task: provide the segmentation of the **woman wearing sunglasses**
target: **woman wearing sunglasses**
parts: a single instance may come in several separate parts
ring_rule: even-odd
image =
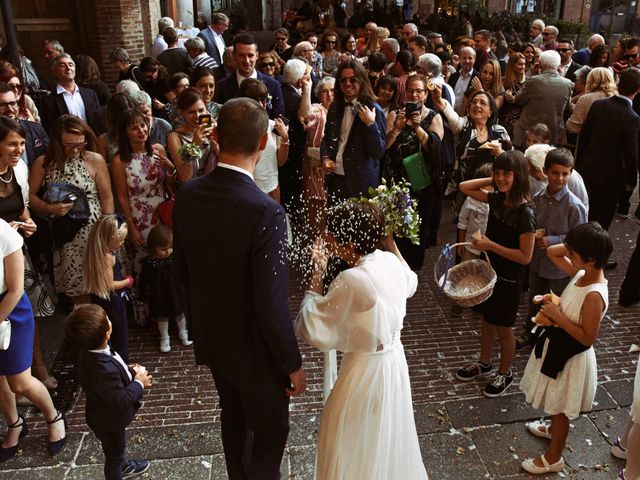
[[[339,62],[340,52],[340,45],[338,37],[335,32],[326,32],[323,36],[321,41],[323,62],[323,73],[326,75],[335,76]]]
[[[277,56],[272,52],[265,52],[259,54],[257,65],[258,70],[264,74],[276,80],[281,81],[281,74],[280,76],[281,68]]]
[[[15,94],[18,102],[18,119],[40,123],[40,119],[38,110],[33,101],[24,91],[24,88],[18,70],[11,64],[2,60],[0,63],[0,81],[7,83],[11,87]]]

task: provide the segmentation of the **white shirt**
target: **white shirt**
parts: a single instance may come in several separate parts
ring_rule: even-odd
[[[253,180],[253,174],[250,172],[234,165],[229,164],[222,162],[220,162],[216,165],[219,167],[229,169],[246,175]]]
[[[226,49],[226,45],[224,39],[222,35],[215,32],[211,26],[210,27],[211,31],[213,35],[214,41],[214,43],[219,52],[220,56],[221,60]]]
[[[23,238],[19,233],[9,226],[7,222],[0,218],[0,294],[6,292],[7,288],[5,282],[4,262],[4,258],[14,253],[22,248],[23,242]],[[0,321],[5,319],[3,317]]]
[[[461,208],[458,220],[457,228],[461,230],[465,230],[465,242],[473,242],[473,235],[479,230],[481,234],[485,234],[488,220],[489,210],[489,205],[467,196]],[[480,255],[480,251],[469,246],[464,246],[468,251],[476,255]]]
[[[256,184],[264,193],[268,193],[274,190],[278,187],[278,174],[277,151],[280,145],[280,137],[276,135],[273,131],[275,124],[274,120],[269,120],[268,129],[268,141],[266,147],[262,152],[259,160],[254,170],[254,180]]]
[[[254,67],[254,69],[251,75],[247,77],[242,76],[237,70],[236,73],[236,77],[238,85],[239,86],[245,79],[250,78],[257,79],[257,71]]]
[[[344,152],[349,135],[355,119],[356,115],[351,104],[345,102],[345,107],[341,125],[339,143],[336,155],[335,167],[334,172],[339,175],[345,175],[343,157]],[[358,101],[355,99],[351,101]]]
[[[151,51],[151,55],[155,58],[156,57],[165,50],[166,50],[168,46],[166,42],[161,34],[159,34],[155,39],[152,45]]]
[[[76,84],[73,92],[68,92],[65,88],[58,84],[56,89],[56,93],[58,94],[62,93],[65,103],[70,114],[74,115],[80,118],[85,121],[87,121],[85,106],[82,97],[81,97],[78,85]]]
[[[128,377],[130,381],[134,381],[139,383],[144,390],[144,385],[141,381],[137,379],[133,379],[133,377],[128,367],[125,363],[121,356],[114,349],[112,355],[110,347],[106,347],[108,348],[102,349],[89,350],[90,352],[95,353],[101,353],[114,358],[118,363],[120,363],[126,372]]]
[[[454,86],[455,106],[454,105],[456,112],[460,115],[466,114],[462,111],[462,107],[464,96],[469,86],[472,76],[472,70],[465,75],[464,76],[461,70],[458,80]]]
[[[571,59],[566,65],[564,65],[560,64],[558,71],[560,75],[560,76],[565,77],[569,68],[572,63]]]

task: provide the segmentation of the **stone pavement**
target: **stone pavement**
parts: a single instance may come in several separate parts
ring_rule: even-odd
[[[431,480],[530,479],[520,469],[520,460],[543,452],[545,441],[527,433],[522,422],[539,418],[544,413],[529,407],[515,384],[501,399],[486,399],[481,395],[482,382],[457,382],[452,375],[456,369],[477,357],[480,320],[468,310],[459,318],[450,316],[451,304],[434,286],[432,267],[440,249],[429,249],[417,293],[409,302],[403,338],[411,379],[416,421],[425,465]],[[173,331],[171,353],[161,355],[157,350],[157,332],[151,327],[133,326],[130,333],[130,359],[146,366],[154,375],[154,385],[145,396],[144,403],[129,431],[128,454],[131,458],[149,458],[153,463],[145,479],[226,479],[216,396],[207,368],[195,366],[191,348],[182,347]],[[598,360],[600,384],[593,411],[572,422],[565,457],[567,467],[561,476],[555,474],[539,478],[614,479],[623,464],[609,453],[610,444],[623,429],[631,401],[632,385],[637,355],[627,354],[630,344],[640,340],[640,304],[626,309],[617,306],[618,290],[640,226],[630,220],[616,219],[611,229],[619,268],[608,272],[610,307],[595,347]],[[21,442],[21,450],[18,455],[0,466],[1,480],[20,479],[102,479],[102,454],[97,441],[84,422],[84,396],[78,390],[74,377],[75,351],[61,339],[62,314],[43,322],[49,359],[54,357],[53,370],[60,384],[54,399],[58,407],[67,411],[70,425],[68,447],[53,460],[45,455],[45,430],[42,416],[33,409],[28,409],[28,419],[33,432]],[[291,432],[282,465],[282,479],[312,479],[315,441],[321,410],[321,354],[304,344],[302,350],[309,383],[309,393],[294,399],[291,405]],[[446,242],[455,239],[447,202],[440,235]],[[514,364],[516,377],[523,372],[529,352],[518,352]],[[292,314],[297,307],[303,287],[292,280]],[[523,302],[519,316],[524,319],[526,306]]]

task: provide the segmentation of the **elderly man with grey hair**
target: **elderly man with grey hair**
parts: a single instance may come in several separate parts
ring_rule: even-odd
[[[574,85],[571,81],[559,75],[558,70],[561,60],[560,55],[555,51],[544,51],[539,58],[541,73],[528,79],[515,98],[515,103],[522,108],[521,116],[515,125],[513,142],[515,146],[520,147],[526,146],[525,131],[537,123],[543,123],[549,128],[551,144],[561,144],[565,136],[564,117],[565,112],[569,112],[571,97]]]
[[[397,55],[400,50],[400,45],[398,41],[394,38],[387,38],[381,43],[380,48],[381,53],[384,55],[386,62],[385,68],[384,70],[386,74],[396,77],[400,76],[402,74],[402,70],[399,70],[400,66],[396,66],[396,59]]]
[[[605,44],[605,40],[602,35],[594,34],[589,39],[587,42],[587,46],[575,52],[572,57],[572,60],[578,64],[583,65],[588,65],[590,56],[594,48],[595,48],[599,45]]]
[[[419,69],[433,82],[442,86],[442,98],[448,102],[453,106],[455,97],[453,89],[450,85],[447,84],[442,74],[442,62],[437,55],[431,53],[427,53],[419,56],[418,65]],[[430,100],[430,96],[427,102],[427,107]]]
[[[216,60],[207,54],[205,44],[203,38],[198,37],[188,39],[185,43],[185,47],[189,55],[193,61],[193,67],[194,69],[201,66],[214,70],[219,66]]]
[[[418,35],[419,31],[417,25],[413,23],[406,23],[403,25],[402,32],[402,36],[405,43],[406,45],[414,36]]]
[[[545,24],[543,20],[539,19],[534,19],[531,24],[529,34],[530,32],[530,38],[529,43],[533,44],[536,47],[540,47],[543,41],[542,31],[544,30]]]
[[[229,28],[230,20],[228,16],[222,13],[213,13],[211,24],[206,28],[200,31],[198,37],[204,41],[207,54],[214,59],[218,65],[222,64],[222,58],[227,47],[223,35],[225,31]]]
[[[543,38],[543,43],[540,47],[542,51],[553,50],[557,50],[558,43],[557,40],[559,32],[558,28],[552,25],[548,25],[544,27],[542,34]]]
[[[309,64],[300,59],[290,59],[285,64],[282,75],[282,93],[284,104],[284,115],[289,121],[289,149],[288,160],[279,170],[279,183],[281,190],[282,203],[289,212],[292,205],[300,200],[301,188],[302,163],[306,141],[306,133],[299,117],[299,112],[302,90],[302,79],[306,72]]]
[[[142,113],[147,119],[150,126],[149,135],[152,145],[158,143],[167,149],[167,138],[169,134],[173,129],[170,123],[163,119],[162,118],[154,117],[152,113],[152,100],[148,93],[142,90],[138,90],[133,92],[129,95],[136,109]]]
[[[152,45],[151,52],[151,56],[157,59],[157,56],[168,48],[168,46],[162,35],[164,30],[169,27],[174,28],[174,22],[172,18],[168,17],[163,17],[158,20],[158,34],[155,39]]]

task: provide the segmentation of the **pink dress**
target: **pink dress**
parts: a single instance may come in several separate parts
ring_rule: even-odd
[[[319,148],[322,142],[327,115],[327,109],[320,103],[311,105],[311,113],[308,119],[305,123],[305,129],[307,133],[307,139],[304,157],[302,167],[302,180],[303,198],[309,215],[308,223],[313,232],[319,229],[324,223],[324,214],[326,202],[326,194],[324,186],[324,172],[322,166],[319,152]]]

